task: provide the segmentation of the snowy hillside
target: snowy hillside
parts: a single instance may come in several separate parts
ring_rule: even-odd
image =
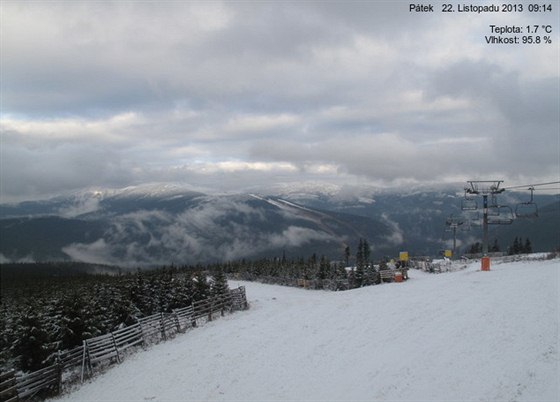
[[[130,356],[125,362],[65,397],[69,400],[389,400],[559,401],[559,386],[559,260],[544,261],[493,264],[491,272],[480,272],[478,262],[458,272],[435,275],[412,271],[410,281],[370,287],[344,292],[311,291],[254,283],[244,283],[251,306],[250,310],[225,317],[140,353]]]

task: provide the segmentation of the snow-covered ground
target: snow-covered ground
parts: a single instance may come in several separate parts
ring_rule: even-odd
[[[128,357],[126,361],[62,398],[70,400],[134,400],[141,401],[182,400],[224,400],[233,401],[302,400],[327,401],[339,400],[432,401],[560,401],[559,338],[559,260],[494,264],[490,272],[481,272],[477,262],[458,272],[434,275],[412,270],[409,281],[340,292],[314,291],[254,283],[231,283],[231,287],[244,284],[252,308],[219,319],[169,341]]]

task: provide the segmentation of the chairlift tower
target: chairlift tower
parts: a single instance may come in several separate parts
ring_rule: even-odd
[[[494,218],[489,222],[489,211],[488,196],[491,196],[493,201],[492,209],[497,211],[498,215],[501,208],[503,210],[511,211],[511,208],[504,206],[499,206],[495,200],[497,195],[505,191],[505,189],[500,187],[504,180],[491,180],[489,181],[466,181],[470,184],[470,188],[465,188],[466,194],[481,195],[483,199],[483,240],[482,247],[483,255],[487,257],[488,251],[488,224],[510,224],[513,222],[513,218],[508,216],[505,219],[492,217]]]
[[[452,259],[454,259],[456,254],[456,236],[457,228],[464,224],[464,220],[460,218],[455,217],[451,214],[448,219],[447,217],[446,224],[447,227],[446,231],[450,231],[453,232],[453,240]]]

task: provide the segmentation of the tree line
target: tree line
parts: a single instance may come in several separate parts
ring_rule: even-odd
[[[528,237],[524,240],[520,237],[515,237],[514,241],[507,248],[507,254],[510,255],[524,254],[528,254],[533,252],[532,243]],[[482,253],[483,247],[481,242],[474,242],[467,250],[467,254],[478,254]],[[488,251],[491,252],[502,252],[501,248],[497,239],[494,239],[494,242],[489,246]]]
[[[315,281],[319,283],[335,282],[341,287],[328,287],[334,290],[351,289],[380,283],[379,270],[388,269],[388,257],[376,263],[371,259],[371,247],[366,239],[360,238],[354,256],[349,246],[345,247],[344,254],[340,260],[334,262],[324,255],[320,256],[314,254],[307,258],[286,259],[285,255],[279,258],[266,258],[248,261],[244,259],[237,261],[232,261],[213,267],[221,269],[228,274],[234,275],[238,278],[246,280],[267,280],[275,278],[279,279],[278,283],[289,282],[289,280],[304,280]]]

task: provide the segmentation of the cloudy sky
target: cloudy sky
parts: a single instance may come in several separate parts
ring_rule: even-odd
[[[410,13],[408,2],[394,1],[75,1],[1,1],[1,173],[1,202],[42,197],[87,188],[115,188],[152,182],[178,182],[225,192],[281,182],[317,181],[333,183],[362,183],[385,187],[500,178],[511,184],[560,180],[560,163],[558,2],[553,1],[553,13],[494,13],[490,14],[442,13],[440,3],[434,1],[435,13]],[[551,44],[527,45],[487,45],[491,25],[552,25]]]

